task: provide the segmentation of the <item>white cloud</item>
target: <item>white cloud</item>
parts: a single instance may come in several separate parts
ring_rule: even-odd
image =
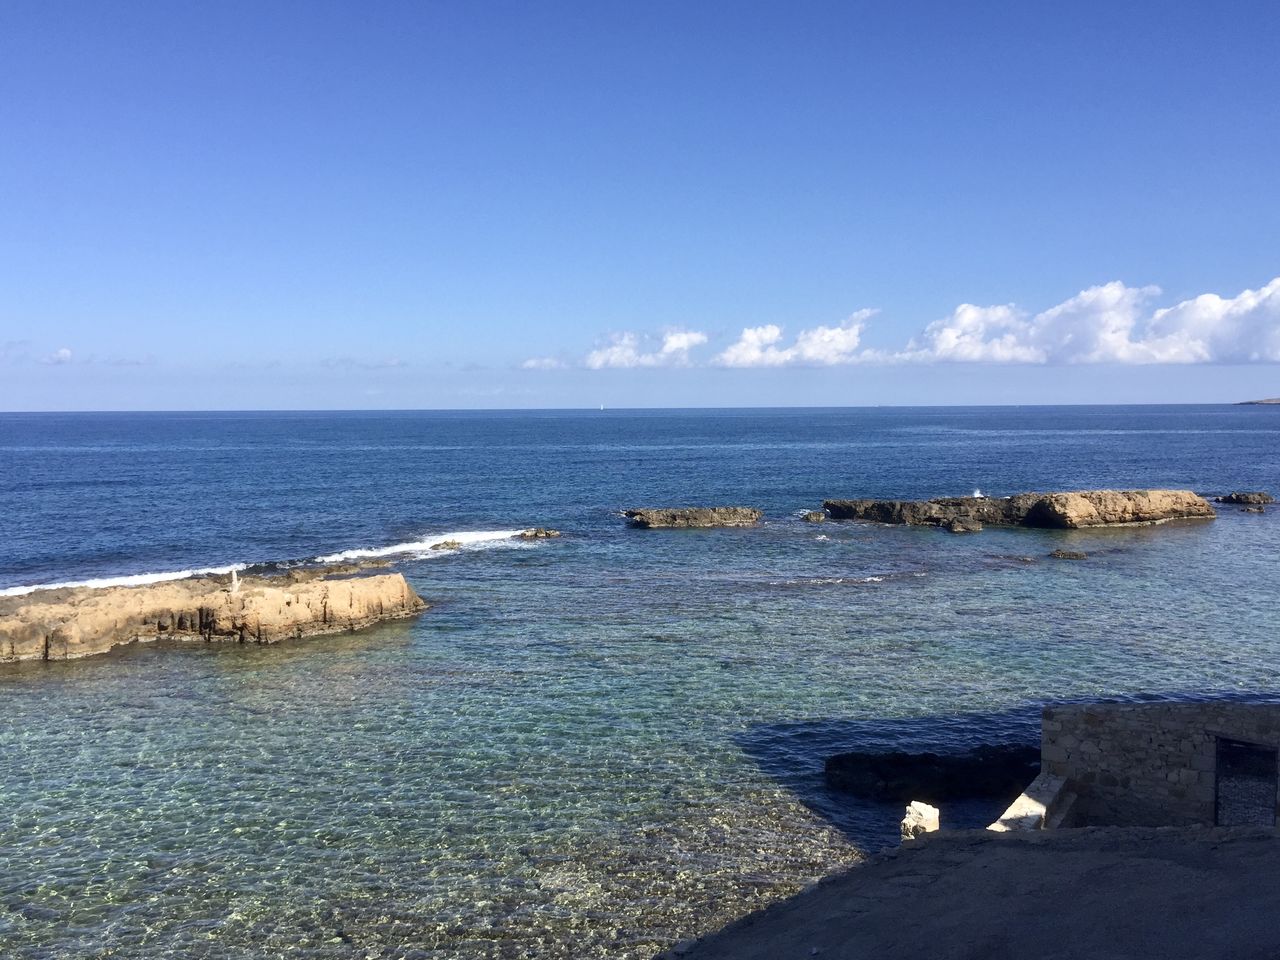
[[[1158,364],[1280,362],[1280,276],[1257,290],[1246,290],[1234,297],[1204,294],[1158,310],[1152,304],[1161,291],[1156,286],[1130,287],[1118,281],[1091,287],[1034,315],[1013,304],[983,306],[966,303],[929,325],[901,349],[872,349],[861,346],[867,321],[878,312],[870,309],[858,310],[839,325],[805,328],[789,341],[777,323],[748,327],[708,361],[712,365],[735,368],[847,365],[881,363]],[[615,335],[608,344],[590,352],[581,363],[592,370],[692,365],[691,351],[709,342],[706,333],[673,329],[657,340],[628,332]],[[524,360],[523,369],[556,370],[571,365],[550,356]]]
[[[861,362],[865,357],[858,350],[865,321],[877,311],[860,309],[839,326],[820,326],[802,330],[789,346],[781,346],[783,330],[775,324],[744,328],[738,340],[721,352],[713,361],[718,365],[730,367],[771,367],[791,365],[834,365]]]
[[[1029,363],[1118,363],[1125,364],[1280,361],[1280,281],[1279,277],[1258,291],[1246,290],[1233,299],[1208,294],[1150,313],[1146,305],[1161,291],[1155,286],[1132,288],[1117,281],[1089,288],[1062,303],[1029,317],[1012,305],[980,307],[964,303],[948,317],[932,324],[893,359],[921,361],[971,361]]]
[[[658,349],[646,352],[638,335],[629,332],[615,335],[609,345],[590,352],[584,360],[584,365],[591,369],[678,366],[689,365],[689,350],[707,342],[707,336],[702,332],[674,330],[666,333]]]
[[[41,362],[50,365],[61,365],[71,363],[73,355],[72,352],[68,347],[61,347],[48,356],[42,358]]]

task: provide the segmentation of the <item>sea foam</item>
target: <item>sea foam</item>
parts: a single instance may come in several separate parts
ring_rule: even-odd
[[[499,545],[514,540],[523,529],[510,530],[460,531],[433,535],[419,540],[382,547],[358,548],[316,557],[309,561],[254,564],[253,568],[270,567],[284,569],[309,563],[330,563],[404,555],[428,556],[452,551],[438,549],[439,545],[447,543],[469,548]],[[19,596],[42,590],[69,588],[103,588],[121,586],[137,586],[209,575],[225,575],[235,571],[244,571],[252,565],[244,563],[236,563],[223,566],[136,574],[0,588],[0,597]]]
[[[81,580],[10,587],[0,589],[0,597],[25,595],[40,590],[68,588],[102,588],[120,586],[137,586],[207,575],[224,575],[246,569],[246,564],[238,563],[225,566],[175,571],[156,572]]]
[[[509,530],[465,531],[442,533],[419,540],[395,544],[386,547],[358,548],[316,557],[314,562],[329,563],[372,558],[379,558],[403,554],[426,554],[439,548],[442,544],[455,543],[463,547],[490,545],[512,540],[521,533],[522,529]]]

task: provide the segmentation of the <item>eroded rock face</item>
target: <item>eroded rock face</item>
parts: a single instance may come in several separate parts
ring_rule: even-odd
[[[904,817],[900,824],[900,834],[902,840],[914,839],[927,833],[939,830],[940,826],[940,812],[938,808],[920,801],[913,801],[907,805]]]
[[[1040,751],[1037,745],[1005,744],[979,747],[964,754],[908,753],[899,752],[881,753],[851,752],[833,755],[826,760],[824,771],[827,783],[832,789],[875,800],[907,802],[921,800],[934,805],[961,798],[1017,796],[1039,773]]]
[[[1066,529],[1123,524],[1152,523],[1175,519],[1213,518],[1215,513],[1211,504],[1190,490],[1138,490],[1122,491],[1100,490],[1062,493],[1025,493],[1006,498],[969,497],[945,498],[923,501],[873,500],[826,500],[823,508],[836,520],[866,520],[890,524],[913,524],[946,526],[966,524],[1039,527]]]
[[[1237,491],[1224,496],[1215,497],[1217,503],[1244,505],[1258,505],[1275,503],[1275,499],[1271,494],[1261,491],[1248,492],[1244,491]]]
[[[644,508],[625,510],[624,515],[633,526],[644,528],[697,528],[750,526],[758,522],[762,515],[760,509],[745,507],[689,507],[685,508]]]
[[[245,577],[233,592],[225,577],[204,577],[132,587],[82,588],[39,591],[19,597],[0,598],[0,661],[70,659],[97,654],[130,642],[163,638],[264,643],[361,629],[381,621],[411,616],[428,607],[399,573],[341,578],[299,580],[291,577]]]

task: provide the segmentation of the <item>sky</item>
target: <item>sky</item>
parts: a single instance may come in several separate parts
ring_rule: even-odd
[[[1280,394],[1280,4],[1265,2],[990,2],[558,3],[222,0],[212,4],[7,0],[0,4],[0,410],[475,408],[1225,402]]]

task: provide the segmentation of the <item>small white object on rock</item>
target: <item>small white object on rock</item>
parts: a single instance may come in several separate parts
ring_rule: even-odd
[[[910,840],[929,832],[933,832],[939,829],[940,809],[920,801],[912,801],[906,808],[905,816],[901,822],[901,840]]]

